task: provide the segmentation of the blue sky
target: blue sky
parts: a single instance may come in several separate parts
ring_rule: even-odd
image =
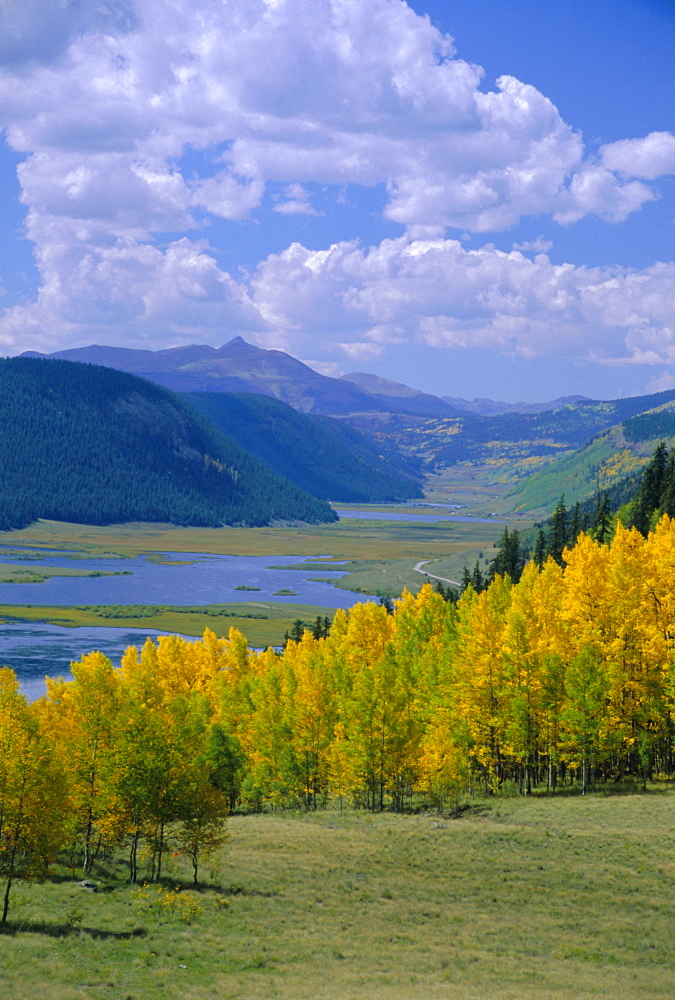
[[[2,179],[0,263],[0,352],[7,354],[103,343],[156,349],[194,342],[218,345],[237,335],[264,347],[285,350],[328,374],[367,370],[442,395],[536,400],[574,393],[606,398],[675,386],[675,131],[673,98],[674,0],[282,0],[7,0],[0,9],[0,172]]]

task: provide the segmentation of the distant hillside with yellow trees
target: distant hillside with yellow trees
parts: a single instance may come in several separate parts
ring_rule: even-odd
[[[564,554],[564,567],[550,559],[541,567],[529,562],[517,584],[500,575],[479,595],[469,588],[454,605],[426,585],[416,597],[405,592],[392,613],[372,602],[337,612],[328,637],[317,639],[307,632],[283,651],[255,652],[235,629],[225,641],[208,632],[194,644],[171,635],[127,651],[119,670],[98,652],[74,665],[72,682],[49,681],[46,699],[27,705],[10,670],[0,671],[0,877],[5,879],[7,901],[13,880],[34,877],[56,851],[67,846],[86,868],[112,844],[128,850],[131,878],[159,879],[167,852],[184,852],[192,861],[196,882],[204,857],[221,842],[227,811],[290,807],[314,810],[332,800],[370,810],[430,807],[448,811],[466,790],[592,790],[602,782],[673,775],[675,768],[675,524],[666,514],[647,536],[619,524],[609,545],[583,534]]]

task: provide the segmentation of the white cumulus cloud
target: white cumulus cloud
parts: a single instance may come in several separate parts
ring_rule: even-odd
[[[675,174],[675,134],[663,131],[654,132],[643,138],[622,140],[603,146],[600,151],[604,167],[630,177],[652,180],[665,175]]]
[[[401,237],[367,249],[352,241],[333,245],[329,250],[317,252],[296,244],[262,262],[251,282],[251,296],[282,345],[297,353],[307,352],[312,337],[336,347],[352,358],[378,355],[388,343],[408,341],[450,348],[489,347],[526,358],[554,357],[610,363],[661,363],[675,361],[675,329],[672,306],[675,288],[675,264],[657,264],[640,271],[618,268],[588,268],[553,264],[544,253],[531,260],[516,250],[506,254],[492,247],[467,251],[455,240],[408,240]]]
[[[672,166],[672,139],[667,132],[607,145],[597,161],[587,156],[582,139],[538,89],[509,75],[485,82],[481,68],[457,56],[453,40],[398,0],[6,0],[0,9],[0,125],[11,148],[26,156],[19,170],[28,237],[34,244],[42,284],[36,303],[14,307],[0,322],[0,334],[9,350],[30,345],[48,329],[74,343],[105,336],[112,343],[139,336],[160,346],[162,337],[252,330],[269,339],[310,330],[324,331],[349,353],[382,350],[388,340],[412,337],[439,343],[491,342],[522,353],[574,349],[589,332],[582,292],[587,273],[486,250],[471,256],[445,237],[448,227],[475,233],[509,229],[525,216],[549,215],[566,225],[591,213],[618,222],[656,196],[647,184]],[[218,220],[243,221],[264,210],[266,189],[283,192],[271,208],[289,219],[318,214],[307,193],[312,183],[332,187],[337,200],[345,184],[383,187],[387,193],[384,215],[408,234],[367,251],[350,242],[312,253],[297,243],[263,262],[250,279],[225,271],[195,232]],[[611,329],[636,339],[630,351],[652,351],[650,338],[667,338],[665,319],[656,335],[651,305],[629,330],[619,318]],[[611,355],[609,325],[598,319],[594,342],[602,357]]]

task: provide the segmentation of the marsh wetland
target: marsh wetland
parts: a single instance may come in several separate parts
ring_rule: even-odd
[[[69,663],[93,647],[108,652],[115,663],[128,644],[140,644],[145,636],[169,632],[199,637],[206,627],[223,636],[234,626],[244,633],[252,646],[278,645],[297,618],[308,622],[360,601],[399,595],[404,587],[416,593],[425,578],[413,568],[423,559],[430,573],[455,579],[464,564],[490,551],[502,528],[503,520],[484,515],[488,501],[478,493],[476,516],[458,518],[456,509],[442,514],[409,505],[374,505],[340,508],[345,516],[333,525],[260,528],[177,528],[167,525],[81,526],[43,520],[20,532],[0,532],[0,620],[2,624],[2,663],[15,669],[30,691],[41,693],[39,677],[67,673]]]

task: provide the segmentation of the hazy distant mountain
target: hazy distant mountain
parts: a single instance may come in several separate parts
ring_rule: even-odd
[[[154,351],[94,345],[61,351],[48,355],[27,351],[24,357],[39,357],[92,363],[141,375],[176,392],[240,392],[271,396],[285,402],[300,412],[339,415],[371,411],[392,412],[430,416],[455,415],[457,411],[440,399],[410,390],[406,393],[370,391],[347,379],[337,379],[322,375],[284,352],[259,348],[249,344],[239,336],[219,348],[197,345]]]
[[[440,398],[457,409],[483,416],[494,416],[506,413],[539,413],[582,402],[593,402],[591,398],[580,395],[570,395],[547,402],[539,403],[533,403],[519,402],[512,404],[501,401],[497,401],[486,398],[476,398],[470,401],[460,397],[444,396]]]
[[[370,374],[357,372],[343,375],[340,381],[348,381],[378,398],[386,409],[391,412],[404,412],[414,415],[432,417],[461,415],[463,409],[450,403],[445,399],[413,389],[403,384]]]
[[[481,398],[470,401],[464,398],[447,396],[440,397],[413,389],[406,385],[366,373],[349,373],[337,379],[322,375],[295,358],[281,351],[263,349],[250,344],[238,336],[219,348],[203,345],[190,345],[156,351],[95,345],[58,351],[48,355],[28,351],[22,357],[49,358],[96,364],[140,375],[176,392],[235,392],[271,396],[304,413],[339,415],[379,412],[426,417],[462,416],[469,414],[492,416],[508,413],[537,413],[588,400],[585,396],[573,395],[542,403],[509,403]]]
[[[532,487],[528,489],[528,498],[518,501],[517,510],[529,510],[530,495],[536,493],[536,505],[554,504],[561,493],[572,496],[575,488],[574,483],[565,484],[565,455],[583,447],[586,458],[592,454],[602,432],[617,424],[629,425],[632,434],[645,423],[648,451],[651,440],[659,434],[668,435],[673,422],[671,416],[647,412],[675,401],[675,390],[667,390],[659,393],[613,400],[580,402],[534,413],[504,413],[491,416],[469,415],[454,419],[450,429],[446,419],[432,418],[424,420],[397,417],[398,425],[380,432],[384,439],[394,442],[404,451],[422,456],[439,470],[461,463],[476,465],[502,463],[511,481],[527,478]],[[610,465],[612,476],[626,470],[620,461],[615,469]],[[538,487],[540,483],[556,484],[550,488]],[[535,472],[535,468],[545,466],[545,472]]]

